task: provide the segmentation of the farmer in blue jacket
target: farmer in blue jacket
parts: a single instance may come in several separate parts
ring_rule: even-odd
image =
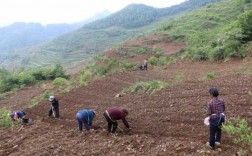
[[[80,131],[82,131],[83,123],[86,129],[87,130],[89,131],[92,125],[92,122],[96,114],[95,111],[87,109],[82,109],[84,110],[80,110],[78,113],[77,111],[76,118],[78,122],[78,126]]]
[[[18,111],[16,112],[12,112],[10,115],[10,116],[13,121],[18,121],[16,120],[21,119],[25,118],[26,113],[23,111]]]
[[[32,119],[28,118],[25,117],[26,113],[27,112],[21,111],[17,111],[15,112],[11,112],[10,114],[10,118],[13,119],[11,120],[15,122],[19,120],[20,119],[22,119],[22,123],[28,125],[30,125],[32,123]]]

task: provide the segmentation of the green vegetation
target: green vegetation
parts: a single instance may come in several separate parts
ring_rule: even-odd
[[[176,84],[177,83],[182,81],[184,76],[181,74],[176,74],[175,79]]]
[[[17,72],[9,72],[3,69],[0,70],[0,93],[2,93],[10,91],[14,89],[21,88],[21,87],[29,85],[34,84],[37,82],[43,81],[46,80],[53,80],[58,77],[67,78],[69,77],[65,74],[64,68],[59,65],[55,65],[54,67],[50,68],[42,69],[38,70],[34,70]]]
[[[56,86],[60,86],[68,83],[69,81],[68,80],[64,78],[59,77],[57,78],[53,81],[53,85]]]
[[[123,90],[124,93],[129,93],[127,92],[134,93],[147,93],[151,94],[158,90],[159,90],[167,86],[169,84],[164,82],[158,81],[151,81],[149,82],[141,82],[134,85],[130,87]]]
[[[208,72],[205,78],[206,80],[210,80],[214,78],[215,77],[215,73],[213,72]]]
[[[38,96],[40,97],[36,97],[31,100],[31,104],[29,106],[30,108],[35,106],[39,104],[40,102],[44,100],[48,100],[49,96],[54,94],[50,91],[48,90],[47,90],[43,93],[43,95]]]
[[[204,6],[209,3],[221,1],[219,0],[190,0],[178,5],[166,8],[160,8],[162,9],[155,8],[141,4],[132,4],[128,6],[122,10],[105,18],[86,25],[85,27],[87,28],[94,29],[102,29],[107,28],[113,26],[117,26],[127,28],[136,28],[148,25],[153,22],[156,21],[165,16],[170,16],[181,13],[182,12],[187,12],[201,7]]]
[[[95,78],[105,77],[106,76],[110,73],[116,72],[119,71],[127,71],[133,69],[134,67],[138,67],[136,63],[131,63],[124,60],[117,59],[115,58],[111,58],[101,54],[99,55],[98,55],[83,69],[80,73],[80,84],[84,84],[85,85]]]
[[[252,134],[251,127],[248,126],[248,122],[244,119],[236,118],[232,118],[224,125],[223,126],[223,130],[227,132],[229,137],[232,138],[233,142],[236,144],[242,145],[242,147],[246,149],[246,146],[249,146],[251,151],[252,151]]]
[[[175,57],[169,57],[161,56],[159,57],[153,56],[149,58],[148,61],[150,64],[154,66],[159,65],[163,66],[164,65],[168,65],[174,63],[175,59]]]
[[[70,81],[64,78],[59,77],[57,78],[53,81],[53,85],[58,88],[58,91],[61,92],[69,92],[73,87],[73,82]]]
[[[242,47],[246,47],[249,42],[252,38],[252,4],[251,0],[246,1],[242,0],[226,0],[214,4],[210,4],[203,8],[192,12],[188,14],[177,19],[170,20],[163,25],[158,31],[169,34],[171,40],[182,41],[187,43],[187,47],[182,55],[182,58],[190,58],[194,60],[204,60],[208,59],[213,60],[221,60],[234,57],[244,57],[247,55],[246,51],[242,51]]]
[[[234,73],[238,75],[251,74],[252,74],[252,69],[237,69],[233,71],[235,72]]]
[[[16,121],[18,122],[13,122],[9,115],[10,115],[11,112],[8,110],[4,108],[1,108],[0,111],[0,128],[3,127],[1,128],[9,127],[13,127],[13,126],[21,123],[21,120]]]
[[[0,65],[9,70],[21,69],[21,67],[28,68],[34,68],[49,67],[54,64],[60,64],[66,66],[70,66],[94,56],[98,53],[110,48],[127,39],[148,33],[157,26],[162,17],[167,19],[175,15],[197,9],[210,3],[217,2],[221,0],[189,0],[181,4],[166,8],[159,9],[143,5],[131,5],[122,10],[107,17],[89,24],[77,30],[59,37],[46,44],[25,50],[21,49],[17,49],[1,54],[0,61]],[[142,48],[135,52],[144,53],[146,49]],[[30,35],[26,35],[25,38],[33,39]],[[18,40],[14,39],[15,41],[22,41],[22,38]],[[2,45],[11,45],[3,43]],[[41,34],[42,31],[37,31]],[[0,41],[0,42],[4,42],[4,40]]]

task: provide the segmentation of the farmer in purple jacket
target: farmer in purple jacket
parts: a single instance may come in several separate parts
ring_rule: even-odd
[[[124,124],[128,129],[129,127],[129,125],[126,119],[127,114],[128,116],[128,111],[125,109],[109,108],[111,109],[107,109],[104,113],[104,116],[108,123],[108,132],[111,133],[115,133],[115,132],[117,128],[118,124],[116,120],[122,120]]]

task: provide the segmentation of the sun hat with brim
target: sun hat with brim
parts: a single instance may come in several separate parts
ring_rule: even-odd
[[[54,96],[50,96],[49,99],[49,101],[53,101],[55,97]]]
[[[204,124],[208,126],[210,125],[209,119],[210,121],[210,116],[206,117],[204,120]]]

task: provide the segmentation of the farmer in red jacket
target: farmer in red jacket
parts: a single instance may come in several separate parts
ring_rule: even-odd
[[[128,116],[128,111],[125,109],[109,108],[111,109],[107,109],[104,113],[104,116],[108,123],[108,132],[111,133],[115,133],[115,132],[117,128],[118,124],[116,120],[122,120],[124,124],[128,129],[129,127],[129,125],[126,119],[127,114]]]

